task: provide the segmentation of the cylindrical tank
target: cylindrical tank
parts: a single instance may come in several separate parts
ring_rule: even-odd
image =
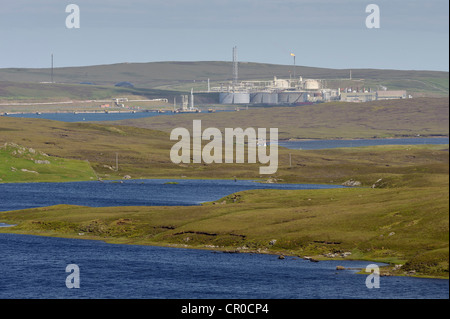
[[[278,93],[278,99],[279,103],[287,104],[296,103],[301,103],[306,101],[306,94],[305,94],[301,92],[295,92],[287,93],[289,92]]]
[[[275,79],[274,82],[274,86],[277,88],[288,88],[289,86],[289,82],[287,80],[281,79]]]
[[[278,94],[276,93],[266,93],[262,92],[260,93],[255,93],[251,95],[251,103],[260,104],[278,104]]]
[[[219,103],[222,104],[233,104],[233,93],[220,93],[219,96]]]
[[[309,79],[304,82],[304,89],[313,90],[315,90],[320,89],[320,85],[319,81],[310,79]]]
[[[219,103],[222,104],[249,104],[250,102],[250,94],[248,93],[220,93],[219,96]]]
[[[250,94],[248,93],[234,93],[233,100],[233,104],[249,104],[250,102]]]

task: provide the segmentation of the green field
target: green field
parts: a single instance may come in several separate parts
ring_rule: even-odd
[[[405,182],[402,177],[406,170],[414,170],[425,182],[434,175],[430,173],[446,173],[446,166],[442,164],[448,161],[448,152],[440,151],[443,147],[425,146],[382,146],[378,147],[304,151],[279,148],[279,170],[272,176],[259,175],[259,164],[173,164],[170,159],[170,150],[176,141],[170,141],[169,133],[147,129],[128,126],[115,126],[108,124],[66,123],[48,120],[0,117],[0,143],[14,143],[41,151],[52,156],[89,162],[100,178],[111,179],[121,178],[126,175],[136,178],[165,178],[169,177],[208,178],[247,178],[267,179],[271,177],[282,179],[287,182],[322,183],[341,183],[351,178],[360,180],[365,185],[370,186],[381,177],[393,185],[401,185]],[[119,161],[119,168],[116,172],[116,153]]]
[[[54,157],[48,155],[32,148],[26,148],[13,143],[0,146],[0,182],[4,183],[9,182],[56,182],[75,181],[92,180],[97,179],[95,173],[88,162]]]

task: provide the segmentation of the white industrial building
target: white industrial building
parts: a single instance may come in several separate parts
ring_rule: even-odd
[[[292,105],[310,102],[323,102],[339,99],[338,90],[326,89],[320,80],[297,78],[299,79],[279,79],[275,76],[272,81],[250,81],[232,82],[225,86],[215,87],[211,88],[211,92],[219,92],[219,102],[222,104],[269,104],[273,105],[286,104]]]

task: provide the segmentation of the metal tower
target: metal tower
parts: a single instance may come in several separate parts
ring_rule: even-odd
[[[194,108],[194,100],[193,87],[191,90],[190,105],[190,110],[192,111]]]
[[[238,68],[237,51],[237,46],[233,47],[233,87],[237,85],[238,83]]]

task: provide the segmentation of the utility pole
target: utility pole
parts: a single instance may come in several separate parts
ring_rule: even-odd
[[[53,76],[53,52],[51,55],[51,83],[54,83]]]
[[[118,164],[119,166],[118,159],[118,154],[116,151],[116,171],[120,170],[119,169],[119,167]]]
[[[292,167],[292,156],[291,155],[293,154],[289,153],[289,166]]]

